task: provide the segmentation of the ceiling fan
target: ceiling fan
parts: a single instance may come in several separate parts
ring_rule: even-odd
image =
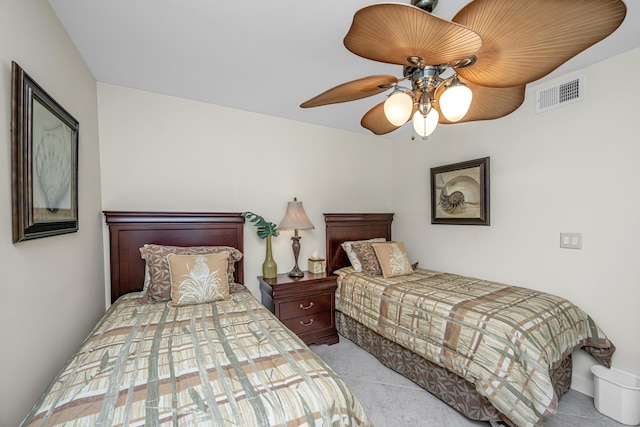
[[[398,78],[392,75],[372,75],[338,85],[304,102],[299,106],[306,108],[357,100],[391,90],[386,100],[376,105],[363,116],[360,125],[377,135],[390,133],[411,120],[416,133],[424,139],[432,133],[438,123],[456,123],[500,118],[516,110],[523,103],[526,84],[540,79],[579,53],[610,35],[620,26],[626,15],[626,5],[620,0],[473,0],[448,21],[432,14],[438,0],[412,0],[412,4],[379,3],[366,6],[355,13],[352,24],[343,42],[352,53],[371,60],[403,66],[403,77]],[[411,83],[409,88],[399,85],[403,80]]]

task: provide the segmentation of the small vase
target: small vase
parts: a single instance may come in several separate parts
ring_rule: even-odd
[[[266,237],[266,256],[264,261],[262,265],[263,278],[269,279],[277,277],[277,265],[273,258],[272,253],[272,249],[271,234]]]

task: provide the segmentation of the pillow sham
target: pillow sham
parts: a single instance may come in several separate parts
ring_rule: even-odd
[[[379,262],[383,277],[387,278],[405,275],[413,273],[414,269],[409,259],[403,242],[388,242],[386,243],[373,243],[371,244]]]
[[[218,253],[194,255],[177,255],[172,253],[167,256],[171,281],[171,300],[168,305],[174,307],[224,300],[230,298],[227,271],[229,252],[224,251]]]
[[[355,271],[360,272],[362,271],[362,266],[360,261],[355,253],[352,248],[352,243],[365,242],[385,242],[387,238],[372,238],[372,239],[357,241],[344,241],[341,245],[347,256],[351,264]]]
[[[354,242],[351,246],[361,265],[361,272],[373,276],[381,276],[382,272],[381,267],[373,247],[374,242],[364,241]]]
[[[233,275],[235,271],[235,262],[239,261],[243,255],[238,249],[227,246],[201,246],[183,247],[152,244],[145,244],[140,250],[141,255],[149,269],[150,282],[145,295],[149,301],[157,302],[168,301],[171,297],[171,284],[169,268],[167,257],[170,254],[183,255],[195,255],[228,252],[229,254],[226,270],[228,283],[232,283],[234,279]]]

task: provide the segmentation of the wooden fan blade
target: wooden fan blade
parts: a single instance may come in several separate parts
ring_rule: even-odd
[[[520,86],[539,79],[546,75],[576,55],[614,32],[622,22],[626,14],[626,7],[621,0],[508,0],[475,0],[467,5],[454,17],[452,21],[465,25],[479,33],[483,39],[483,45],[477,53],[477,60],[474,65],[457,70],[459,75],[482,86],[501,87]]]
[[[344,40],[347,49],[359,56],[376,61],[401,65],[408,65],[407,57],[414,56],[422,58],[427,65],[439,65],[475,54],[482,45],[482,38],[471,29],[438,17],[411,5],[390,3],[380,3],[365,7],[356,12],[351,26]]]
[[[381,135],[389,133],[399,128],[399,127],[392,124],[387,120],[384,111],[384,101],[375,106],[366,113],[361,120],[361,126],[369,130],[376,135]]]
[[[518,109],[524,100],[525,96],[525,86],[520,86],[504,88],[498,88],[486,87],[475,84],[459,77],[461,81],[468,85],[472,91],[473,95],[471,106],[469,110],[463,118],[456,122],[448,121],[443,114],[440,114],[439,123],[448,124],[475,121],[496,119],[507,115]],[[441,85],[436,92],[436,99],[439,100],[440,96],[444,90],[444,85]],[[440,113],[439,106],[439,102],[435,102],[436,107]]]
[[[322,93],[302,103],[299,107],[307,108],[356,100],[377,94],[387,90],[398,82],[397,78],[391,75],[373,75],[341,84]]]

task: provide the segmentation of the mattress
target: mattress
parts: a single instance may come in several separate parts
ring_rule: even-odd
[[[336,309],[372,331],[470,382],[478,393],[483,396],[516,426],[542,425],[557,409],[557,395],[551,373],[577,348],[583,348],[605,365],[609,365],[615,347],[589,316],[577,306],[560,297],[539,291],[425,269],[416,269],[412,274],[386,279],[355,272],[351,266],[336,271],[339,276],[336,294]]]
[[[368,426],[370,422],[363,408],[342,380],[317,356],[286,328],[247,291],[233,292],[229,300],[171,308],[165,303],[150,304],[138,293],[125,294],[114,303],[54,380],[21,425],[36,426],[188,425],[285,426],[323,425]]]

